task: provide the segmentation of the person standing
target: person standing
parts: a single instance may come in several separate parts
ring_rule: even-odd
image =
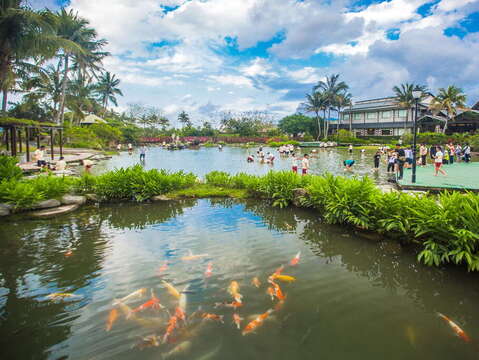
[[[121,143],[118,143],[117,146],[117,151],[120,152],[122,147]]]
[[[427,156],[428,150],[424,143],[420,145],[419,152],[420,156],[421,166],[426,166],[427,162]]]
[[[377,172],[379,171],[379,167],[381,156],[381,152],[382,151],[378,150],[373,157],[374,163],[374,171]]]
[[[353,146],[351,143],[348,148],[349,153],[352,154],[353,150]]]
[[[433,161],[435,158],[436,151],[437,147],[437,145],[433,145],[432,147],[431,145],[430,152],[430,156]]]
[[[129,143],[128,146],[128,151],[131,153],[133,149],[133,147],[131,143]]]
[[[404,169],[404,165],[406,160],[405,152],[403,148],[402,150],[400,143],[396,144],[396,152],[397,156],[396,163],[396,169],[397,179],[400,180],[403,178]]]
[[[145,145],[142,145],[140,149],[140,161],[145,161],[146,151],[147,150]]]
[[[413,156],[412,149],[410,148],[408,148],[404,150],[405,154],[406,161],[405,164],[405,168],[411,168],[412,166],[413,160]]]
[[[392,151],[391,150],[388,154],[388,158],[387,161],[388,165],[387,166],[387,172],[390,173],[394,172],[395,165],[397,157],[396,153]]]
[[[464,159],[465,162],[468,163],[470,162],[471,156],[471,149],[468,143],[466,143],[463,149]]]
[[[292,171],[295,173],[299,172],[298,171],[298,160],[295,154],[293,152],[292,154]]]
[[[447,176],[446,172],[442,169],[441,168],[443,164],[443,157],[444,155],[440,147],[437,147],[437,150],[435,154],[435,162],[434,160],[435,166],[435,172],[434,176],[438,176],[438,172],[440,172],[444,175]]]
[[[308,154],[304,154],[303,158],[301,162],[302,168],[302,175],[306,175],[309,169],[310,164],[309,163],[309,156]]]
[[[461,160],[462,154],[462,148],[460,144],[457,144],[455,148],[456,160],[457,162],[461,162],[462,158]]]
[[[449,154],[449,162],[450,164],[454,164],[455,158],[455,147],[451,141],[448,146]]]

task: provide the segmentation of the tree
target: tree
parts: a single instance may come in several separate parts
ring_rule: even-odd
[[[336,109],[338,113],[337,132],[338,134],[339,132],[339,128],[341,117],[341,110],[344,108],[352,105],[352,99],[351,101],[352,95],[346,92],[346,91],[337,95],[336,96],[335,101]],[[351,123],[350,121],[350,132],[351,130]]]
[[[434,112],[444,111],[446,114],[446,121],[443,128],[443,133],[445,133],[447,129],[448,123],[455,117],[457,113],[457,109],[465,108],[466,99],[466,95],[464,94],[462,89],[455,86],[449,86],[446,88],[440,88],[438,94],[433,99],[430,105],[430,109]]]
[[[99,79],[96,87],[96,91],[100,98],[103,108],[104,114],[107,110],[108,102],[110,101],[116,106],[118,106],[116,98],[116,95],[124,96],[122,92],[118,87],[120,80],[116,78],[114,74],[113,75],[107,71],[101,75]]]
[[[283,132],[291,135],[296,136],[301,133],[307,133],[312,135],[314,128],[314,119],[310,117],[300,114],[294,114],[285,117],[280,120],[278,126]]]
[[[190,127],[192,124],[188,114],[184,111],[182,111],[178,116],[178,121],[185,127]]]
[[[258,136],[266,127],[270,126],[270,116],[267,112],[261,111],[250,111],[240,112],[236,113],[231,111],[226,111],[221,114],[221,123],[222,127],[232,133],[237,134],[241,136]]]
[[[427,91],[427,87],[422,85],[418,85],[413,83],[405,83],[398,86],[394,86],[393,91],[397,99],[397,103],[401,106],[407,108],[406,116],[406,120],[404,129],[406,130],[409,118],[409,114],[411,109],[415,107],[415,100],[413,96],[413,90],[421,90],[423,95],[420,100],[424,99],[425,95]]]
[[[312,94],[306,94],[306,102],[301,105],[307,112],[314,113],[316,117],[317,124],[318,130],[317,136],[317,140],[319,140],[321,136],[321,122],[324,122],[324,112],[327,106],[327,97],[322,93],[313,90]],[[323,109],[323,119],[320,118],[319,114]]]
[[[339,74],[334,74],[326,77],[326,81],[319,81],[317,85],[312,89],[317,92],[318,90],[323,92],[323,96],[325,100],[328,113],[328,121],[325,122],[325,138],[327,139],[329,131],[330,112],[336,105],[338,95],[342,93],[347,91],[350,87],[343,81],[339,81]]]

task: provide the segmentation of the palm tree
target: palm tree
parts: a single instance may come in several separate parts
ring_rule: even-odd
[[[184,111],[182,111],[178,116],[178,121],[184,125],[184,126],[188,127],[192,125],[191,121],[190,120],[189,115]]]
[[[338,94],[335,99],[336,109],[338,113],[337,134],[339,131],[339,127],[341,116],[341,110],[344,108],[352,105],[352,95],[349,93],[345,91],[345,92]]]
[[[122,91],[118,87],[120,80],[116,78],[114,74],[113,75],[107,71],[100,76],[98,81],[96,90],[100,98],[103,108],[104,113],[106,112],[108,105],[109,100],[116,106],[118,106],[116,96],[117,95],[123,96]]]
[[[89,21],[80,17],[71,10],[68,12],[63,8],[57,15],[57,36],[70,42],[75,46],[61,47],[61,52],[60,56],[63,62],[63,75],[59,111],[56,120],[57,123],[63,123],[65,103],[66,92],[68,80],[68,74],[70,70],[69,62],[72,56],[77,56],[78,59],[82,57],[90,55],[92,49],[98,50],[107,43],[105,40],[98,40],[96,31],[92,28],[88,27]]]
[[[439,89],[439,93],[433,99],[430,105],[431,110],[436,113],[443,110],[446,114],[446,121],[443,128],[443,133],[446,132],[449,121],[455,117],[457,113],[457,109],[466,108],[466,95],[464,94],[462,89],[453,85],[446,88],[448,89],[442,88]]]
[[[92,112],[95,105],[95,94],[96,86],[92,84],[85,83],[82,78],[77,78],[69,81],[67,89],[65,101],[69,109],[73,112],[72,121],[75,125],[76,120],[80,121],[85,117],[85,112]]]
[[[323,93],[314,90],[311,94],[306,94],[306,102],[301,105],[305,110],[305,111],[314,113],[316,116],[318,131],[317,140],[319,140],[321,136],[321,118],[319,114],[322,110],[324,113],[327,105],[327,100]]]
[[[0,3],[0,89],[3,93],[2,106],[2,113],[6,112],[8,93],[15,85],[18,74],[17,70],[24,69],[30,65],[26,60],[35,56],[42,56],[46,58],[52,57],[57,46],[62,42],[53,35],[53,29],[51,21],[51,13],[47,11],[40,12],[36,12],[22,5],[22,0],[2,0]]]
[[[347,91],[350,87],[343,81],[339,81],[339,74],[334,74],[326,77],[326,81],[319,81],[317,85],[313,88],[314,91],[321,90],[323,91],[327,100],[328,120],[325,124],[325,138],[328,138],[329,126],[330,112],[336,105],[337,96],[341,93]]]
[[[423,100],[426,95],[427,87],[423,85],[419,85],[412,83],[405,83],[398,86],[394,86],[392,90],[395,94],[397,104],[407,109],[406,116],[406,120],[404,128],[406,131],[409,118],[409,114],[412,108],[413,109],[415,104],[415,100],[413,94],[413,90],[420,90],[423,95],[419,100]]]

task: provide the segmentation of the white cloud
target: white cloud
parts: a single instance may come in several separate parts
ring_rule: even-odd
[[[312,67],[304,67],[304,68],[297,70],[293,71],[289,71],[288,74],[291,78],[299,83],[306,84],[313,84],[318,82],[319,81],[324,79],[324,75],[320,75],[320,69]]]
[[[248,87],[252,88],[253,84],[252,80],[247,77],[246,77],[239,75],[211,75],[210,74],[209,79],[216,82],[220,84],[228,85],[232,85],[242,87]]]

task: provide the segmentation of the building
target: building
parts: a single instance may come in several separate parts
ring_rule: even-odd
[[[341,113],[339,129],[343,129],[352,130],[356,136],[398,136],[412,132],[414,116],[414,109],[409,109],[399,104],[396,97],[385,97],[376,99],[357,101],[348,109],[346,109]],[[418,119],[428,115],[421,124],[423,131],[435,131],[440,120],[432,116],[428,110],[428,105],[433,97],[430,96],[420,102],[418,109]]]
[[[101,124],[105,124],[106,122],[105,120],[93,114],[91,114],[86,116],[80,121],[80,125],[84,125]]]

